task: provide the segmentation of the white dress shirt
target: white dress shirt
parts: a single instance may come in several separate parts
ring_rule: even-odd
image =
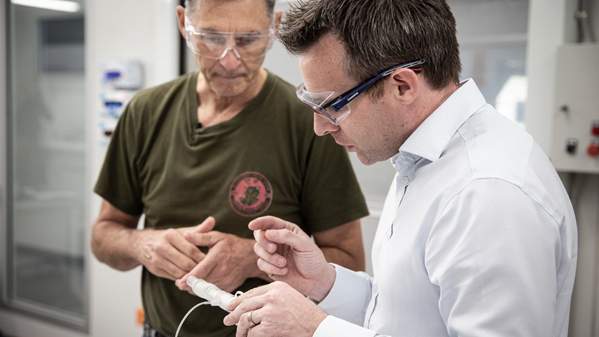
[[[565,189],[546,155],[523,129],[500,115],[486,102],[473,80],[468,80],[419,126],[401,147],[392,161],[397,173],[388,193],[373,245],[372,253],[374,278],[336,266],[336,280],[330,292],[319,305],[330,315],[319,325],[314,337],[362,337],[382,336],[405,337],[567,337],[569,312],[577,259],[577,229],[573,210]]]

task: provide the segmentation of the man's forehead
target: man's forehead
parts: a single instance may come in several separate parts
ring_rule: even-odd
[[[267,10],[265,0],[232,0],[228,1],[216,0],[203,0],[196,3],[186,14],[190,18],[194,25],[209,26],[235,25],[240,26],[245,26],[249,28],[261,27],[269,24],[272,20]]]
[[[307,90],[314,92],[335,90],[340,86],[342,87],[352,82],[346,73],[345,64],[346,64],[345,55],[342,44],[335,38],[331,34],[327,34],[302,54],[299,56],[300,67]]]

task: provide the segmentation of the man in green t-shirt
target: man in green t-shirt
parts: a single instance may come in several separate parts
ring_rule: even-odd
[[[262,68],[265,54],[271,43],[278,20],[273,12],[274,0],[194,0],[177,9],[180,30],[196,57],[201,72],[184,75],[170,82],[139,92],[127,106],[114,133],[95,190],[103,199],[100,214],[93,228],[92,249],[99,260],[118,270],[127,270],[143,265],[142,292],[146,323],[145,336],[173,336],[183,315],[201,299],[189,294],[185,281],[190,274],[200,277],[229,292],[244,291],[269,282],[270,278],[257,268],[252,234],[247,227],[248,222],[262,215],[273,215],[301,225],[303,230],[312,235],[330,261],[355,269],[364,269],[364,260],[359,219],[367,215],[366,205],[345,151],[336,145],[331,137],[316,137],[312,130],[312,113],[296,100],[294,87]],[[211,307],[199,307],[184,324],[181,336],[234,336],[236,329],[222,326],[224,311]],[[145,217],[143,231],[135,228],[142,213]]]

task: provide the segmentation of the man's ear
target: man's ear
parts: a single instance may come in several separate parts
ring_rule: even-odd
[[[275,11],[274,14],[274,28],[276,32],[278,32],[284,13],[281,11]]]
[[[182,6],[177,6],[176,11],[177,20],[178,26],[179,31],[184,40],[188,37],[187,36],[185,29],[185,8]]]
[[[410,69],[402,68],[403,69],[398,69],[391,74],[391,80],[393,93],[393,97],[398,100],[403,104],[407,105],[412,104],[415,100],[418,94],[421,89],[421,84],[418,75],[414,71]]]

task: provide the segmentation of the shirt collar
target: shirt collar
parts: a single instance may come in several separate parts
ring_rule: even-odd
[[[424,120],[408,138],[400,148],[399,153],[392,158],[392,163],[396,170],[406,167],[406,162],[416,162],[419,158],[423,158],[433,162],[440,158],[442,154],[457,131],[466,120],[487,103],[473,79],[469,79],[462,82],[459,88],[429,116]]]

